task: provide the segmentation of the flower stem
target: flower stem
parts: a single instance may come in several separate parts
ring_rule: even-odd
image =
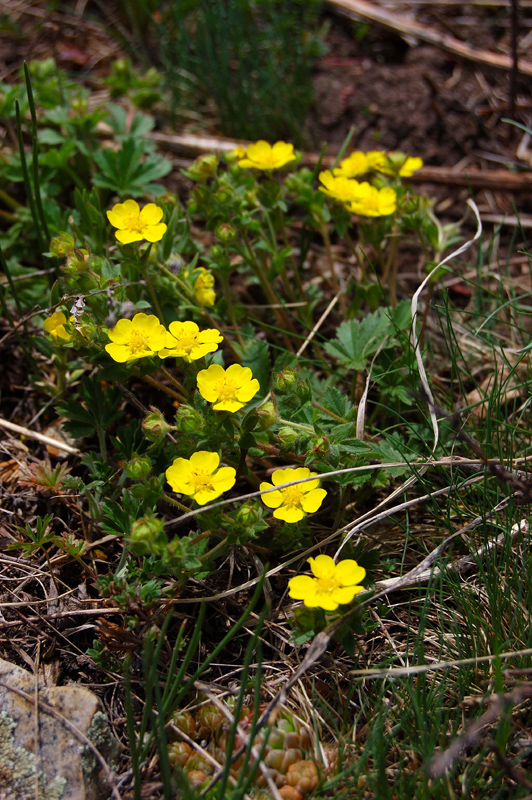
[[[334,289],[335,293],[340,293],[339,300],[343,314],[347,314],[347,305],[344,293],[342,292],[332,253],[331,244],[328,230],[326,224],[322,221],[320,228],[325,245]]]
[[[190,509],[183,504],[173,498],[166,493],[163,493],[162,496],[169,504],[178,508],[186,513],[190,513]]]
[[[181,403],[185,403],[187,402],[186,398],[176,392],[150,376],[146,375],[138,375],[143,380],[177,400]]]
[[[160,371],[176,388],[185,398],[189,399],[189,394],[185,387],[163,366],[161,366]]]

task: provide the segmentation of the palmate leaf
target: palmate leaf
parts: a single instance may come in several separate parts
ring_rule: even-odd
[[[152,182],[166,176],[171,169],[171,162],[155,154],[146,155],[144,142],[130,138],[123,142],[121,149],[117,151],[107,148],[95,151],[94,158],[101,172],[94,175],[93,182],[95,186],[109,189],[121,196],[127,195],[140,198],[146,191],[158,196],[164,191],[164,187]]]
[[[324,349],[344,366],[354,370],[360,370],[364,368],[371,357],[379,350],[385,339],[388,339],[384,346],[391,346],[398,343],[394,336],[398,329],[405,329],[410,319],[404,302],[391,312],[382,308],[360,320],[350,320],[341,324],[337,330],[335,340],[325,343]]]

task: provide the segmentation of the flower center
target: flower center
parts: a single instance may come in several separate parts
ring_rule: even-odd
[[[197,345],[197,334],[184,334],[177,338],[177,348],[184,350],[189,355]]]
[[[237,399],[236,395],[238,387],[234,381],[226,378],[218,383],[217,389],[218,395],[218,399],[223,401],[232,400],[236,401]]]
[[[329,594],[338,588],[339,585],[337,579],[333,577],[331,578],[320,578],[316,579],[318,584],[317,592],[322,593]]]
[[[140,219],[140,217],[132,214],[126,217],[125,221],[126,229],[132,232],[141,233],[143,232],[144,226]]]
[[[303,493],[302,489],[298,486],[287,487],[283,492],[283,506],[299,507]]]
[[[198,469],[193,472],[189,479],[190,484],[193,486],[195,495],[196,494],[201,491],[213,491],[214,489],[212,479],[213,478],[212,473],[210,473],[205,470]]]
[[[133,329],[130,336],[129,344],[130,352],[135,353],[141,351],[150,350],[149,345],[146,336],[138,330]]]

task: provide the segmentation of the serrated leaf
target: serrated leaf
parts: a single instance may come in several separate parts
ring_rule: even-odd
[[[386,309],[381,308],[375,312],[367,315],[361,320],[349,320],[340,325],[336,333],[336,339],[324,345],[324,349],[341,363],[350,369],[357,370],[363,369],[371,357],[376,353],[387,338],[386,346],[394,345],[393,335],[395,331],[395,327]]]

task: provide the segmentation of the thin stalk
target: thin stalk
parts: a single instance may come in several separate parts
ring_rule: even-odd
[[[160,320],[163,324],[164,320],[161,307],[155,291],[151,277],[148,270],[148,266],[145,262],[143,265],[143,275],[151,297],[155,310]]]
[[[389,288],[389,301],[391,306],[395,307],[397,303],[397,291],[398,253],[399,233],[397,220],[395,221],[391,235],[392,239],[388,256],[385,267],[383,278],[383,283],[390,275]]]
[[[24,62],[24,74],[30,111],[32,124],[31,128],[32,144],[32,167],[36,206],[46,239],[50,241],[50,236],[43,208],[40,187],[38,152],[37,122],[35,105],[28,67],[26,62]]]
[[[30,182],[22,134],[22,123],[19,102],[15,101],[17,131],[22,173],[25,190],[34,224],[41,254],[44,252],[45,248],[36,207]]]
[[[234,329],[240,345],[245,350],[245,343],[240,331],[240,327],[236,319],[234,308],[232,301],[230,289],[227,277],[224,271],[220,271],[220,276],[221,282],[229,313]]]
[[[187,513],[191,510],[188,508],[183,504],[165,493],[163,493],[162,496],[169,504],[178,508]]]
[[[176,392],[163,384],[147,375],[138,375],[143,380],[177,400],[181,403],[185,403],[187,402],[186,398]]]
[[[358,264],[360,271],[360,283],[362,283],[366,277],[366,273],[360,251],[358,250],[349,233],[348,229],[346,229],[345,234],[345,238],[348,243],[353,254]]]
[[[2,269],[5,274],[15,302],[20,317],[22,317],[23,313],[21,302],[20,302],[7,261],[5,258],[1,246],[0,249],[0,265]]]
[[[167,368],[161,365],[159,369],[162,374],[168,379],[185,398],[189,399],[189,393],[183,385],[169,372]]]
[[[301,299],[304,300],[304,291],[296,261],[291,247],[289,241],[282,211],[279,207],[277,210],[281,233],[285,247],[291,249],[290,257],[294,276]]]
[[[274,308],[275,315],[283,333],[283,338],[288,351],[293,352],[293,348],[292,343],[286,332],[287,327],[292,328],[286,316],[280,309],[275,307],[278,303],[278,299],[275,295],[261,266],[252,249],[246,230],[242,229],[242,236],[246,247],[248,259],[255,271],[263,289],[270,302]]]
[[[309,433],[315,434],[314,428],[308,425],[302,423],[298,423],[279,418],[279,423],[298,429],[302,430]]]
[[[339,422],[343,424],[349,422],[336,414],[329,409],[313,400],[311,405],[318,410],[334,419]],[[291,425],[294,423],[290,423]]]
[[[330,239],[327,227],[325,223],[321,221],[320,228],[325,245],[335,294],[339,293],[339,300],[342,311],[345,316],[347,313],[347,304],[345,296],[342,291],[333,258]]]
[[[2,189],[0,189],[0,199],[7,205],[15,211],[23,208],[24,206],[19,202]]]

